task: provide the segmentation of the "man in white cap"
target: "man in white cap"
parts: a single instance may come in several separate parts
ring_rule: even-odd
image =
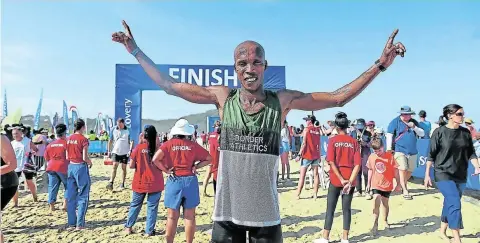
[[[264,48],[258,43],[253,41],[244,41],[234,49],[234,67],[242,87],[238,89],[230,89],[224,86],[203,87],[179,82],[167,74],[160,71],[152,60],[139,49],[127,24],[123,21],[125,32],[116,32],[112,34],[112,40],[122,44],[138,61],[150,78],[167,93],[197,104],[212,104],[216,106],[222,121],[221,146],[218,174],[217,190],[213,220],[212,242],[245,242],[247,230],[251,242],[282,242],[281,223],[276,184],[276,176],[278,168],[281,123],[291,109],[314,111],[334,107],[341,107],[350,101],[369,85],[377,75],[386,70],[399,55],[403,57],[406,50],[403,44],[393,42],[398,30],[395,30],[389,38],[379,59],[355,80],[333,92],[321,92],[307,93],[287,89],[276,91],[264,90],[264,73],[267,67]]]

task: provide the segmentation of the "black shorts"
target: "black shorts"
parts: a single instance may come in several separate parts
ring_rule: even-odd
[[[128,156],[126,155],[122,155],[112,154],[112,158],[113,162],[117,162],[121,164],[128,164]]]
[[[249,242],[276,243],[282,243],[283,239],[281,225],[270,226],[266,227],[253,227],[238,225],[233,223],[229,221],[215,221],[213,226],[211,243],[222,243],[229,242],[233,243],[242,242],[246,242],[246,232],[249,231]]]
[[[24,171],[22,172],[16,172],[18,177],[20,178],[21,174],[23,173],[25,177],[26,180],[32,180],[36,175],[36,173],[34,172],[28,172]]]
[[[213,184],[212,182],[213,186],[214,192],[216,195],[216,184],[217,184],[215,179],[213,179]]]
[[[383,197],[388,198],[390,197],[391,192],[388,192],[375,189],[370,190],[372,191],[372,194],[377,194]]]
[[[1,191],[1,208],[2,212],[3,210],[9,202],[13,197],[17,191],[18,187],[19,186],[13,186],[15,187],[2,188]]]

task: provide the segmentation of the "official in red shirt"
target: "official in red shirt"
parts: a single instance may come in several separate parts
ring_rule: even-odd
[[[80,230],[85,228],[85,216],[87,211],[89,199],[89,195],[91,183],[89,172],[89,166],[91,167],[92,163],[88,155],[89,140],[83,135],[86,129],[84,120],[78,119],[74,124],[74,134],[68,137],[67,142],[67,159],[69,162],[67,184],[67,205],[68,227],[75,227]]]
[[[326,160],[330,166],[330,184],[327,196],[327,209],[323,234],[323,240],[329,240],[329,235],[333,222],[334,214],[339,196],[342,194],[343,228],[343,232],[342,241],[348,241],[348,237],[351,221],[351,204],[355,187],[356,179],[358,173],[361,165],[360,146],[356,140],[347,134],[347,129],[349,125],[346,113],[340,112],[336,114],[335,124],[338,135],[330,138],[328,144]]]
[[[214,126],[214,131],[209,134],[208,133],[207,141],[209,152],[212,158],[212,162],[208,168],[207,169],[206,175],[203,182],[203,196],[208,196],[207,191],[207,186],[209,183],[210,179],[213,174],[213,183],[214,195],[216,191],[216,181],[218,169],[219,146],[219,142],[218,141],[220,137],[220,125],[219,125],[215,127]]]
[[[48,184],[48,202],[52,211],[56,210],[55,205],[60,184],[64,184],[63,185],[65,189],[64,197],[63,210],[66,211],[67,209],[67,177],[69,161],[66,159],[66,155],[67,143],[66,134],[67,128],[65,124],[58,124],[55,128],[57,139],[49,144],[46,148],[44,155],[44,157],[47,162]]]
[[[306,173],[309,167],[312,167],[314,178],[314,198],[317,198],[319,183],[319,179],[318,168],[320,160],[320,138],[321,132],[319,127],[315,127],[314,124],[317,121],[315,116],[309,114],[305,119],[307,127],[303,131],[302,138],[303,136],[303,141],[300,148],[299,155],[301,161],[300,176],[297,189],[297,197],[299,200],[303,187]]]
[[[140,212],[145,197],[147,197],[147,208],[146,227],[145,231],[146,235],[151,236],[156,235],[155,227],[157,218],[159,201],[161,197],[161,193],[164,189],[164,183],[162,170],[153,163],[152,158],[160,145],[155,127],[151,125],[146,125],[143,134],[145,138],[141,139],[145,142],[141,143],[136,146],[131,154],[130,163],[130,168],[135,169],[134,176],[132,182],[132,199],[129,210],[127,221],[125,225],[126,232],[130,234]]]
[[[213,175],[213,187],[215,195],[216,193],[216,185],[218,170],[220,151],[220,141],[221,127],[217,127],[216,132],[212,133],[209,137],[209,142],[210,146],[209,151],[212,158],[211,168],[211,172]]]
[[[212,159],[208,152],[202,146],[195,142],[188,139],[194,132],[195,128],[185,119],[179,119],[171,130],[172,139],[164,143],[156,153],[153,159],[155,164],[157,165],[165,172],[169,175],[166,185],[164,203],[167,208],[168,215],[166,231],[166,239],[167,243],[173,243],[180,212],[180,205],[183,209],[186,238],[186,242],[193,242],[195,230],[195,209],[200,203],[198,179],[196,175],[196,170],[210,164]]]

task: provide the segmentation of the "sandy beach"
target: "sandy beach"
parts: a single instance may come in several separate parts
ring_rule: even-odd
[[[145,226],[145,207],[141,212],[137,223],[134,228],[136,233],[132,235],[126,235],[123,230],[131,197],[130,183],[133,173],[129,171],[127,179],[127,189],[121,190],[117,189],[120,179],[118,174],[113,193],[105,189],[112,166],[103,165],[103,161],[95,159],[91,174],[93,184],[90,195],[90,203],[86,218],[87,229],[83,231],[65,231],[66,213],[60,210],[51,213],[47,205],[47,189],[39,185],[39,203],[34,203],[29,192],[23,192],[19,201],[20,208],[13,208],[12,201],[3,212],[2,226],[6,242],[92,242],[164,242],[163,236],[144,237],[143,233]],[[381,223],[378,236],[374,238],[369,236],[369,231],[372,224],[371,220],[372,202],[362,197],[354,198],[352,208],[351,242],[380,243],[425,243],[445,242],[438,237],[439,219],[443,198],[436,188],[426,191],[419,185],[410,183],[414,200],[408,201],[399,196],[392,196],[390,201],[391,209],[389,220],[393,227],[387,231]],[[311,198],[313,190],[304,190],[301,200],[296,200],[295,190],[298,179],[298,163],[292,161],[292,183],[279,186],[280,204],[284,242],[300,243],[309,242],[321,236],[321,231],[323,227],[326,207],[326,191],[321,190],[319,199],[315,200]],[[464,197],[462,208],[465,230],[461,231],[464,236],[464,243],[480,243],[480,208],[468,197]],[[208,243],[210,236],[207,232],[212,226],[211,215],[213,204],[213,197],[202,197],[200,205],[197,209],[197,223],[196,242]],[[332,242],[339,242],[342,225],[341,204],[338,204],[331,236]],[[164,229],[166,221],[166,211],[163,205],[163,195],[159,210],[157,223],[156,227],[157,231]],[[180,219],[176,242],[185,242],[183,223]],[[213,188],[209,184],[208,193],[213,195]],[[63,196],[63,187],[59,194]],[[61,207],[61,203],[57,203],[57,208]],[[205,173],[202,169],[202,180]]]

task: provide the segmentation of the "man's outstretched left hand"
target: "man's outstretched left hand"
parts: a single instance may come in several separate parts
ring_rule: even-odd
[[[386,68],[387,68],[393,63],[394,59],[398,56],[404,57],[406,50],[405,46],[400,42],[394,43],[395,36],[396,36],[399,30],[395,29],[387,41],[387,42],[384,49],[382,54],[379,60],[380,64]]]

